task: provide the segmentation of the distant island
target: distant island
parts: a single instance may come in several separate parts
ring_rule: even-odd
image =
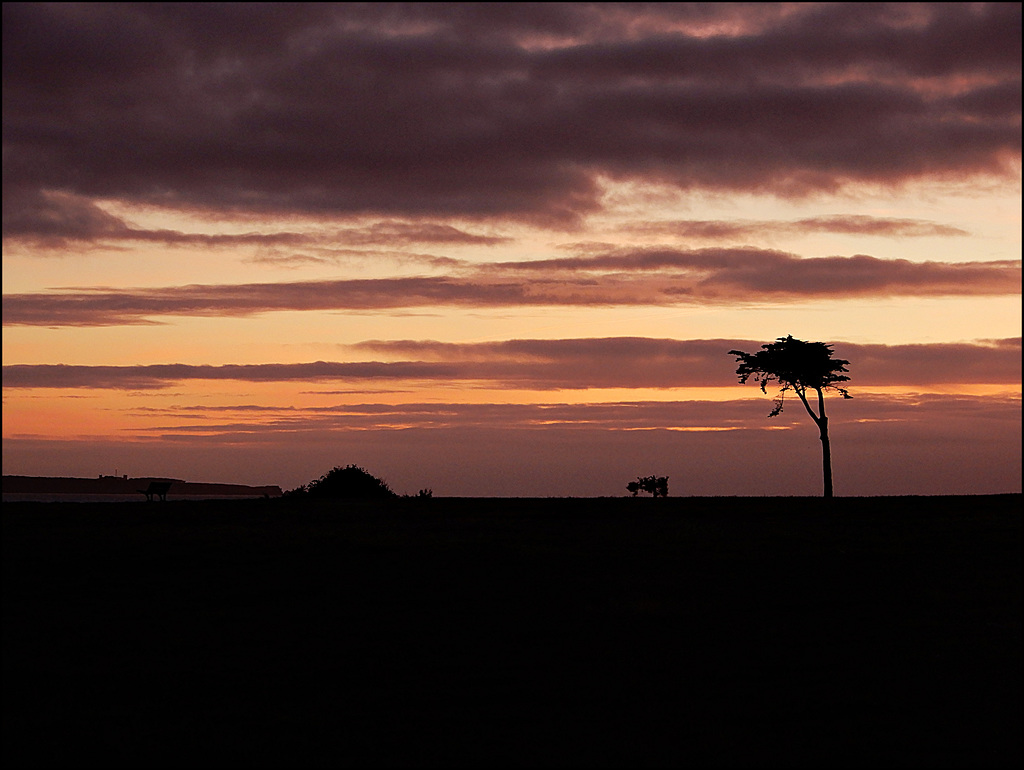
[[[3,475],[2,480],[2,492],[9,494],[66,494],[125,495],[138,494],[152,482],[171,482],[169,492],[171,496],[183,495],[196,496],[200,495],[252,497],[277,497],[282,495],[281,487],[275,485],[261,486],[251,486],[236,484],[200,483],[164,477],[99,476],[95,478],[39,477],[29,476]]]

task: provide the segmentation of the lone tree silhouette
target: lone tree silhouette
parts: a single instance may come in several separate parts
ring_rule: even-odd
[[[752,354],[732,349],[728,354],[737,356],[739,382],[744,385],[751,376],[766,394],[769,383],[777,382],[780,389],[769,417],[774,417],[783,411],[785,393],[791,389],[797,394],[806,410],[819,429],[819,437],[822,443],[824,490],[824,497],[833,498],[830,446],[828,432],[828,419],[825,411],[824,390],[836,390],[845,399],[852,398],[846,389],[835,384],[851,379],[841,373],[847,371],[848,360],[834,359],[831,345],[820,342],[807,342],[795,339],[791,335],[763,346],[761,351]],[[809,388],[817,394],[817,413],[811,406],[806,395]]]

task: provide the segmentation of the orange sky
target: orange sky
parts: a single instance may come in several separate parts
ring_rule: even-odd
[[[112,472],[295,487],[338,465],[359,464],[407,494],[429,486],[438,495],[618,495],[636,475],[669,475],[672,495],[818,494],[818,432],[800,408],[768,420],[771,398],[737,382],[731,349],[752,350],[783,335],[830,343],[849,364],[851,401],[829,401],[836,491],[839,495],[1019,492],[1021,415],[1020,5],[662,5],[637,8],[555,3],[504,12],[438,4],[402,6],[4,5],[3,473],[87,477]]]

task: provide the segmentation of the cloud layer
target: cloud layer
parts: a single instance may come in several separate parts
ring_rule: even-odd
[[[336,280],[228,285],[195,285],[117,290],[100,288],[3,295],[3,325],[90,326],[145,324],[167,315],[242,316],[273,311],[371,310],[434,306],[490,307],[656,305],[774,302],[878,296],[975,296],[1019,294],[1021,290],[1021,261],[951,263],[884,260],[869,256],[802,258],[784,252],[752,248],[625,250],[597,255],[465,266],[445,276]]]
[[[87,210],[33,218],[24,214],[44,196],[57,194],[222,212],[296,212],[308,215],[495,216],[568,224],[602,207],[602,179],[642,180],[676,187],[798,196],[860,184],[898,185],[916,179],[1010,178],[1019,170],[1021,21],[1020,4],[771,5],[603,4],[439,4],[142,5],[5,4],[3,10],[4,221],[19,235],[71,233],[113,225]]]
[[[601,339],[513,340],[493,343],[457,344],[428,341],[368,341],[352,347],[375,356],[404,360],[200,366],[181,364],[127,366],[13,365],[3,367],[4,388],[101,388],[125,390],[161,389],[185,381],[231,380],[253,382],[368,383],[378,381],[414,381],[421,384],[485,383],[492,388],[540,389],[713,387],[735,385],[735,363],[726,352],[732,349],[756,351],[761,343],[745,340],[677,340],[641,338],[607,338]],[[1013,384],[1021,381],[1021,338],[974,343],[905,345],[835,344],[836,357],[851,360],[851,378],[859,385],[927,385],[965,383]]]

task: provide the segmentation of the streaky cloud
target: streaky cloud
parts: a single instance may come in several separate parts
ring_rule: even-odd
[[[197,405],[133,412],[132,416],[147,419],[147,425],[136,431],[161,431],[183,435],[303,433],[410,430],[482,430],[504,432],[521,430],[638,431],[671,431],[696,432],[801,430],[807,426],[801,416],[784,414],[781,419],[767,421],[763,403],[750,398],[731,400],[623,401],[580,404],[559,402],[524,404],[476,403],[433,403],[385,404],[373,403],[284,409],[275,407],[224,408],[212,411]],[[840,405],[843,424],[850,426],[879,424],[924,425],[942,415],[957,419],[1020,421],[1020,399],[1004,396],[954,396],[927,394],[884,396],[868,394]],[[149,425],[151,419],[165,419],[165,424]]]
[[[484,384],[495,389],[538,389],[727,387],[736,384],[735,363],[726,352],[732,349],[755,349],[761,343],[749,340],[680,340],[626,337],[612,338],[545,340],[510,340],[491,343],[457,344],[428,341],[368,341],[350,347],[356,350],[403,360],[383,361],[201,365],[159,364],[136,366],[97,366],[50,364],[16,364],[3,367],[4,389],[32,388],[145,390],[160,389],[185,381],[233,380],[251,382],[370,382],[415,381],[422,384]],[[966,343],[937,343],[914,345],[874,345],[834,342],[836,354],[851,361],[852,386],[891,385],[919,386],[964,383],[1019,384],[1021,380],[1021,338]]]
[[[246,246],[278,247],[283,246],[318,246],[330,248],[342,245],[403,247],[413,244],[431,244],[491,246],[509,242],[511,238],[470,232],[447,223],[384,221],[360,227],[344,227],[325,232],[292,232],[284,231],[229,233],[201,233],[167,229],[146,229],[133,226],[120,217],[110,213],[86,197],[53,190],[13,190],[4,200],[3,235],[5,242],[13,244],[25,242],[32,246],[55,250],[73,246],[78,249],[129,242],[212,248]]]
[[[598,255],[476,265],[463,275],[220,285],[196,285],[130,289],[97,288],[3,295],[3,325],[72,326],[108,326],[153,323],[166,316],[242,316],[275,311],[328,311],[397,309],[436,306],[489,307],[570,306],[624,306],[694,304],[732,304],[900,296],[995,296],[1021,293],[1021,264],[1019,260],[953,263],[882,259],[866,255],[802,258],[785,252],[752,248],[710,248],[693,250],[660,249],[622,250]]]
[[[684,220],[631,223],[620,228],[625,232],[640,233],[709,240],[734,240],[739,238],[826,233],[897,238],[920,237],[959,237],[971,235],[968,231],[957,227],[924,220],[860,215],[835,215],[787,221],[775,220]]]

